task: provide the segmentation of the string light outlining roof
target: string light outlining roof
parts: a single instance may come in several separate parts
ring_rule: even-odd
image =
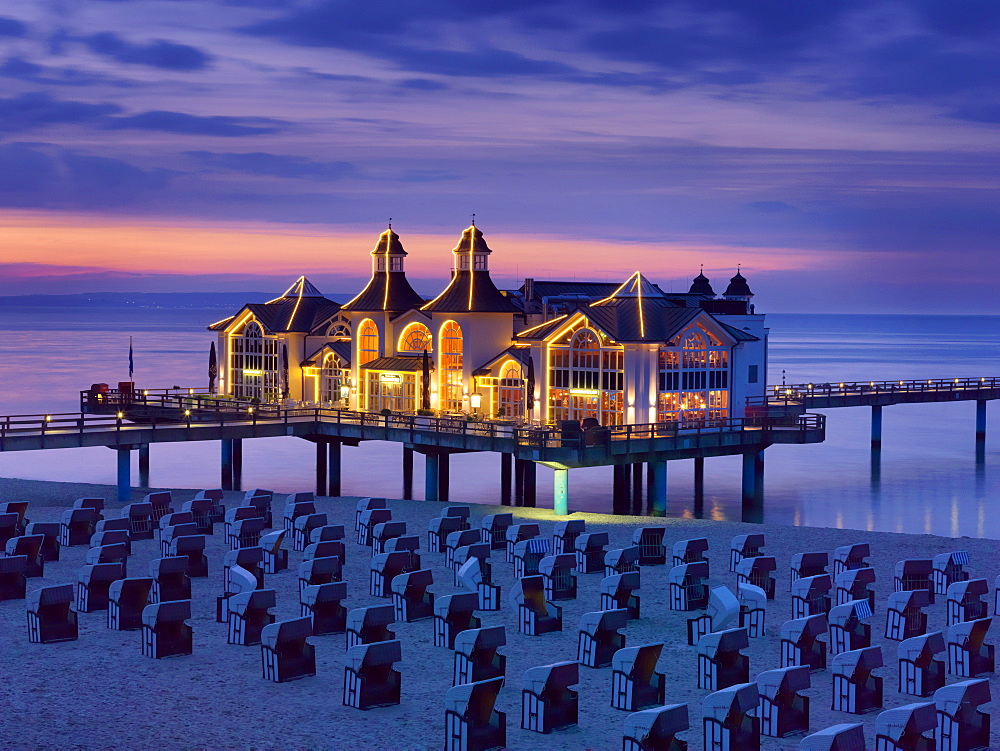
[[[519,312],[517,307],[498,290],[491,279],[485,259],[492,253],[485,240],[482,231],[473,224],[463,231],[462,235],[453,251],[455,263],[451,279],[445,289],[434,299],[422,306],[422,310],[429,312],[493,312],[512,313]],[[483,258],[483,268],[476,268],[476,261]]]

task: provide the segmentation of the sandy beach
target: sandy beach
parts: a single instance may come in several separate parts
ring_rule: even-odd
[[[225,625],[214,622],[215,597],[222,592],[223,525],[208,543],[210,577],[193,580],[194,655],[161,660],[141,656],[139,632],[108,631],[105,611],[79,615],[80,640],[43,646],[28,643],[24,600],[1,601],[0,674],[0,745],[4,748],[179,748],[438,749],[444,742],[444,693],[451,684],[453,652],[433,645],[431,620],[394,626],[402,645],[402,705],[363,712],[342,706],[344,635],[316,636],[317,676],[280,685],[261,678],[260,648],[227,645]],[[896,642],[885,640],[885,600],[891,590],[894,562],[957,550],[970,552],[972,578],[987,577],[991,586],[1000,569],[1000,543],[994,540],[866,532],[856,530],[767,526],[705,520],[574,514],[587,522],[588,531],[609,531],[612,548],[629,546],[635,527],[665,525],[667,542],[703,536],[710,540],[711,584],[736,588],[736,576],[727,570],[731,537],[761,530],[766,534],[765,554],[777,557],[777,597],[768,606],[766,637],[750,641],[750,676],[779,666],[778,630],[791,615],[787,565],[793,552],[831,551],[839,545],[868,541],[877,575],[872,644],[883,646],[885,709],[921,700],[897,692]],[[545,736],[519,729],[522,674],[529,667],[576,658],[578,624],[583,613],[599,609],[599,574],[578,576],[578,599],[563,602],[564,632],[537,637],[520,636],[508,597],[514,568],[496,551],[492,558],[495,582],[503,586],[501,612],[479,612],[484,626],[507,625],[507,680],[496,707],[507,714],[509,749],[620,749],[625,712],[610,707],[611,669],[581,668],[579,727]],[[686,620],[693,615],[668,610],[667,566],[642,568],[642,618],[625,628],[627,645],[666,641],[658,669],[667,676],[667,703],[688,703],[691,728],[685,735],[692,749],[701,749],[701,701],[708,692],[697,689],[695,649],[686,645]],[[28,516],[32,521],[56,521],[78,496],[105,497],[109,516],[117,516],[114,487],[7,479],[0,481],[3,500],[30,501]],[[424,566],[435,570],[435,596],[457,592],[443,555],[426,551],[426,522],[440,513],[441,503],[390,500],[393,520],[406,521],[409,533],[420,535]],[[874,713],[858,717],[830,710],[830,672],[813,673],[811,730],[842,722],[864,722],[869,748],[874,748]],[[345,572],[351,607],[387,603],[368,594],[370,550],[356,545],[349,531]],[[303,554],[291,552],[289,570],[266,578],[264,586],[277,590],[277,619],[299,617],[296,570]],[[76,581],[86,547],[63,548],[62,560],[45,566],[45,578],[28,579],[28,589]],[[537,521],[545,537],[555,520],[550,510],[472,505],[473,526],[485,514],[509,510],[519,519]],[[317,511],[353,530],[356,498],[317,498]],[[160,546],[154,541],[137,541],[127,565],[130,576],[145,575]],[[943,596],[928,611],[930,631],[946,628]],[[796,749],[799,737],[786,739],[762,738],[762,749]],[[991,675],[992,702],[985,708],[1000,716],[1000,680]],[[173,490],[175,511],[195,494],[193,490]],[[995,722],[991,747],[1000,747],[1000,723]],[[224,502],[231,508],[244,494],[231,491]],[[283,496],[274,502],[275,519],[280,519]],[[454,503],[462,503],[460,488],[452,487]],[[134,489],[134,501],[149,491]]]

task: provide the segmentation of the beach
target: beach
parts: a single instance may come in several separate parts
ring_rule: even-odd
[[[6,709],[0,716],[0,746],[7,748],[205,748],[436,749],[444,743],[444,692],[452,685],[453,651],[433,645],[433,622],[398,623],[393,627],[402,643],[402,704],[363,712],[342,705],[345,635],[312,636],[317,658],[317,676],[282,684],[262,680],[260,648],[226,644],[226,625],[215,623],[215,598],[222,593],[223,528],[220,523],[208,541],[209,577],[192,580],[194,654],[156,661],[140,654],[140,633],[107,630],[105,611],[79,615],[79,640],[45,645],[28,643],[24,600],[1,601],[0,695]],[[768,604],[766,636],[749,641],[750,677],[780,666],[778,629],[791,615],[788,563],[795,552],[826,551],[851,543],[869,542],[877,575],[871,645],[883,647],[884,708],[926,700],[898,693],[896,642],[884,640],[886,608],[895,561],[954,551],[969,551],[971,578],[988,578],[993,613],[993,579],[1000,571],[1000,541],[837,529],[744,524],[732,521],[577,514],[565,518],[586,519],[587,531],[608,531],[611,548],[630,546],[634,529],[645,526],[666,526],[665,545],[687,538],[708,537],[712,586],[725,585],[736,592],[736,576],[729,571],[730,540],[734,535],[762,532],[767,536],[764,554],[777,557],[776,599]],[[508,749],[620,749],[626,712],[610,708],[611,668],[580,668],[580,721],[577,727],[546,736],[519,729],[522,673],[532,667],[576,658],[578,624],[583,613],[600,609],[599,586],[603,574],[578,575],[578,599],[563,602],[563,632],[535,637],[520,635],[509,599],[514,570],[500,551],[493,551],[493,581],[502,585],[501,611],[477,613],[485,626],[506,625],[507,678],[496,708],[507,713]],[[710,692],[697,689],[695,648],[686,645],[686,620],[699,614],[669,611],[668,566],[642,567],[641,618],[625,627],[626,646],[666,642],[657,670],[666,674],[666,703],[688,703],[691,728],[684,735],[692,749],[701,749],[701,700]],[[57,521],[78,497],[105,497],[107,517],[118,516],[113,486],[0,479],[3,501],[28,501],[30,521]],[[368,595],[370,549],[356,545],[353,531],[357,497],[317,498],[316,510],[347,529],[345,577],[349,608],[390,602]],[[442,555],[427,551],[426,525],[445,505],[430,502],[389,500],[393,520],[406,522],[408,534],[420,535],[423,566],[434,571],[434,595],[458,592]],[[860,716],[830,711],[831,673],[812,673],[811,731],[844,722],[863,722],[869,747],[873,749],[876,712]],[[277,590],[277,620],[300,617],[296,571],[303,554],[291,551],[289,570],[265,577],[265,587]],[[63,548],[61,561],[46,564],[44,577],[29,579],[28,590],[75,581],[87,547]],[[517,522],[537,521],[543,537],[552,535],[552,510],[470,504],[473,528],[484,514],[511,511]],[[159,557],[159,543],[137,540],[127,566],[130,577],[147,575],[150,560]],[[945,629],[944,597],[938,597],[929,614],[928,631]],[[764,738],[762,749],[796,749],[801,738]],[[981,708],[1000,715],[1000,680],[989,675],[993,701]],[[195,495],[191,489],[173,489],[174,511]],[[272,511],[279,526],[284,498],[276,495]],[[226,492],[224,504],[238,505],[244,493]],[[453,482],[452,503],[462,503],[460,486]],[[1000,727],[995,723],[991,747],[1000,746]],[[132,489],[135,502],[145,493],[156,489]],[[987,641],[996,642],[996,625]]]

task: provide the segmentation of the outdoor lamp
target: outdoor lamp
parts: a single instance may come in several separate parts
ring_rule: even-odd
[[[480,393],[476,392],[470,395],[470,404],[473,409],[479,409],[482,401],[482,397]]]
[[[346,385],[342,385],[340,388],[340,397],[345,400],[349,399],[350,391],[350,387]]]

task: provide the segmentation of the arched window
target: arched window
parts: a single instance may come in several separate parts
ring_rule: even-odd
[[[495,403],[497,407],[497,415],[510,419],[517,419],[523,417],[525,400],[523,373],[521,365],[513,360],[508,360],[502,366],[498,383],[498,391]]]
[[[332,322],[327,331],[327,337],[330,339],[351,339],[351,329],[348,321],[342,317],[339,317]]]
[[[583,326],[549,347],[550,419],[557,421],[570,419],[581,420],[588,417],[596,418],[604,425],[618,425],[624,422],[623,405],[623,348],[600,333]]]
[[[377,325],[370,319],[365,319],[360,325],[359,329],[358,348],[358,362],[362,366],[379,357],[379,333]]]
[[[342,402],[341,387],[348,383],[349,371],[344,368],[341,358],[333,353],[327,353],[323,359],[320,374],[320,401],[326,403],[337,403]]]
[[[463,407],[463,335],[461,327],[455,321],[447,321],[440,331],[441,397],[441,408],[446,411],[461,411]]]
[[[406,326],[399,338],[398,349],[399,353],[420,353],[425,351],[430,352],[432,349],[432,337],[430,329],[426,325],[416,322]]]
[[[278,351],[279,343],[277,337],[267,337],[259,323],[252,319],[241,329],[230,336],[230,377],[233,396],[242,399],[259,399],[263,401],[273,401],[279,397]]]
[[[659,382],[658,417],[660,421],[719,420],[728,418],[729,396],[729,350],[722,342],[704,329],[690,329],[671,345],[661,348],[659,355]]]

